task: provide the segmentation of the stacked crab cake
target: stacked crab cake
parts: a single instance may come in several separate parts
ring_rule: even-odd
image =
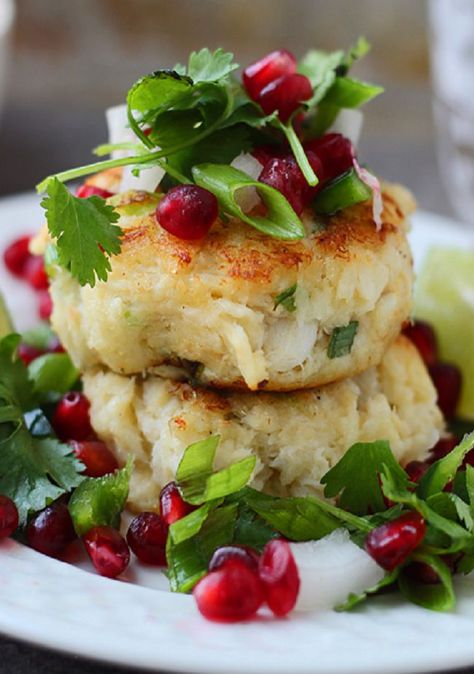
[[[382,227],[374,226],[371,202],[360,203],[323,220],[303,216],[307,236],[295,242],[275,240],[235,219],[216,222],[207,236],[194,242],[177,239],[158,225],[155,218],[158,195],[144,192],[128,192],[112,197],[124,234],[121,254],[111,258],[112,270],[107,281],[83,287],[64,270],[58,270],[50,286],[54,304],[52,324],[84,378],[85,391],[90,401],[93,427],[123,460],[128,453],[136,458],[129,505],[140,510],[157,507],[158,490],[173,477],[186,445],[215,433],[221,436],[217,459],[220,468],[252,453],[258,458],[252,484],[260,489],[282,495],[321,494],[320,479],[354,442],[387,439],[401,464],[424,458],[439,436],[443,424],[433,386],[415,347],[398,335],[411,310],[412,262],[406,235],[408,217],[414,201],[402,187],[386,185],[383,191]],[[108,177],[97,177],[102,187]]]

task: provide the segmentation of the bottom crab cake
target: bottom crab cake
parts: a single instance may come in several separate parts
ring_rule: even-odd
[[[221,468],[251,454],[256,455],[257,461],[252,483],[254,487],[278,495],[322,495],[321,477],[335,464],[352,444],[359,441],[388,440],[395,455],[402,465],[416,459],[423,459],[438,439],[443,426],[442,416],[436,404],[436,393],[423,363],[415,347],[405,337],[399,337],[386,353],[381,363],[358,376],[316,389],[282,393],[218,392],[155,376],[124,376],[103,370],[87,371],[84,376],[84,389],[91,403],[92,423],[99,436],[112,447],[122,463],[130,453],[135,459],[130,495],[130,507],[135,510],[156,509],[160,488],[174,478],[179,461],[187,446],[212,434],[219,434],[221,438],[216,458],[216,467]]]

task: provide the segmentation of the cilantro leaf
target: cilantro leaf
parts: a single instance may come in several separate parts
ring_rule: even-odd
[[[445,486],[453,479],[466,454],[474,447],[474,430],[472,433],[465,435],[463,439],[451,452],[441,459],[432,464],[420,481],[417,490],[417,495],[425,499],[432,495],[442,491]]]
[[[68,354],[64,353],[49,353],[39,357],[32,361],[28,367],[28,372],[36,393],[46,395],[52,392],[63,394],[70,391],[79,378],[79,372],[74,366]]]
[[[112,224],[118,220],[119,216],[104,200],[96,196],[84,199],[73,196],[56,177],[48,182],[47,195],[40,204],[45,208],[49,232],[57,240],[58,258],[61,265],[69,270],[82,286],[88,284],[93,287],[98,279],[105,281],[111,268],[108,256],[120,252],[120,242],[121,228]]]
[[[31,436],[23,424],[12,435],[0,442],[0,493],[8,496],[14,500],[20,514],[20,524],[24,524],[28,513],[43,509],[48,503],[80,484],[83,478],[79,473],[83,468],[82,464],[74,457],[71,447],[51,438],[38,439]]]
[[[109,526],[118,527],[121,514],[125,506],[128,497],[129,483],[133,462],[129,459],[123,469],[99,478],[85,478],[74,492],[69,502],[69,509],[77,535],[82,536],[94,526]]]
[[[212,53],[208,48],[204,48],[197,52],[192,52],[189,57],[187,75],[195,82],[214,82],[222,79],[238,68],[240,64],[234,63],[234,55],[230,52],[226,52],[220,47]]]
[[[326,485],[324,493],[326,497],[331,498],[339,495],[339,504],[342,508],[358,515],[364,515],[370,512],[377,512],[382,511],[386,508],[379,480],[379,476],[383,471],[385,465],[389,467],[395,476],[404,484],[408,484],[408,477],[396,460],[387,441],[377,441],[370,443],[356,443],[348,450],[335,466],[326,473],[321,480],[322,484]]]
[[[354,339],[358,329],[359,321],[352,321],[345,326],[341,326],[333,329],[327,349],[327,354],[328,358],[332,359],[344,356],[350,353]]]
[[[356,108],[366,103],[382,93],[384,91],[383,87],[352,78],[344,77],[337,77],[325,97],[324,102],[340,108]]]
[[[297,285],[296,283],[290,287],[279,294],[275,297],[274,310],[281,304],[289,313],[296,311],[295,293],[297,289]]]
[[[212,192],[217,198],[221,207],[225,213],[237,217],[262,232],[283,240],[296,240],[304,237],[305,231],[301,221],[289,203],[281,193],[272,187],[258,181],[253,180],[246,174],[230,166],[209,163],[194,166],[192,171],[195,182],[202,187]],[[243,212],[236,200],[236,192],[245,187],[255,187],[266,206],[268,212],[266,216],[256,215],[251,216]]]

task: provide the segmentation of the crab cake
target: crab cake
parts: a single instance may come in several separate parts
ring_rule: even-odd
[[[160,488],[174,478],[180,458],[188,445],[212,434],[219,434],[221,438],[215,463],[219,469],[251,454],[257,455],[257,462],[252,484],[255,488],[279,495],[322,495],[321,478],[354,442],[387,439],[395,455],[402,465],[416,459],[422,460],[437,441],[443,426],[442,416],[436,404],[436,393],[416,348],[405,337],[400,337],[389,348],[380,364],[355,377],[315,389],[283,393],[230,391],[223,393],[153,376],[122,376],[106,370],[89,371],[84,374],[85,392],[91,403],[91,419],[96,432],[113,449],[122,463],[130,453],[136,458],[130,496],[131,508],[139,510],[156,508]]]
[[[66,271],[59,269],[50,287],[54,303],[53,326],[80,370],[102,365],[119,374],[167,374],[170,366],[185,371],[201,384],[224,388],[281,391],[318,386],[357,374],[377,363],[409,315],[411,303],[412,261],[406,236],[407,216],[414,206],[410,195],[400,187],[388,186],[384,190],[383,225],[379,232],[373,223],[371,202],[359,204],[318,222],[308,215],[303,218],[308,236],[296,242],[281,241],[260,233],[237,219],[216,222],[208,235],[196,243],[177,239],[161,228],[154,217],[159,195],[145,192],[126,192],[110,199],[121,215],[119,223],[124,231],[122,252],[111,260],[112,270],[107,281],[82,288]],[[335,336],[343,337],[343,349],[333,349]]]

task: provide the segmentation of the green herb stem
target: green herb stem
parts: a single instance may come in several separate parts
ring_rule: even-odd
[[[287,124],[283,124],[280,120],[275,120],[274,124],[284,133],[289,143],[296,160],[305,178],[310,186],[315,186],[318,184],[319,180],[309,162],[301,142],[296,133],[291,121]]]

